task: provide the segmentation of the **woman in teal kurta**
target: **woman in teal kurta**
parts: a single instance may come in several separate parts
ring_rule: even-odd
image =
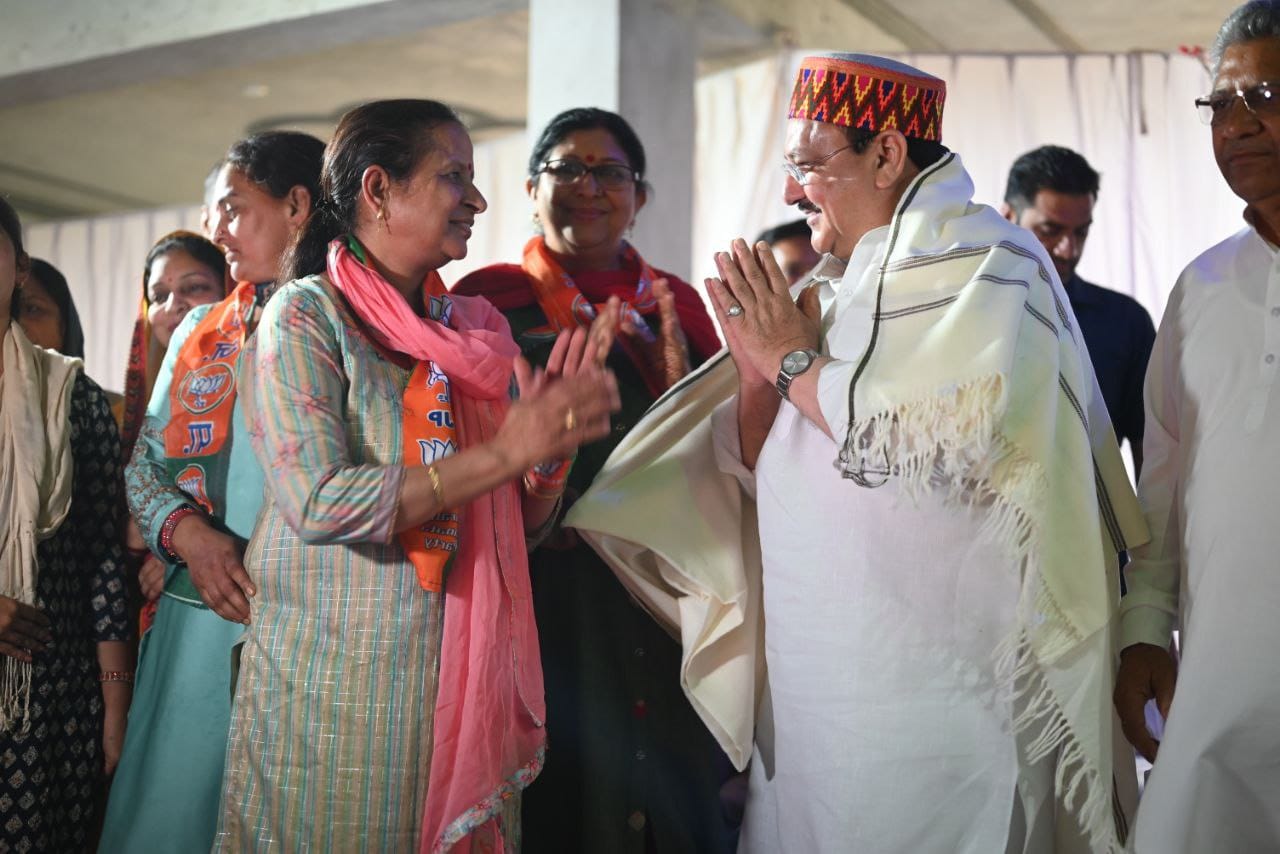
[[[141,639],[136,693],[122,758],[113,783],[100,851],[191,851],[211,841],[230,715],[232,649],[245,626],[222,618],[205,606],[191,582],[187,567],[170,562],[153,626]],[[139,441],[140,450],[127,471],[128,493],[147,543],[155,543],[165,517],[189,500],[172,486],[164,487],[163,440],[157,429],[168,421],[169,389],[176,353],[196,325],[215,305],[194,310],[176,332],[158,378]],[[264,487],[264,475],[247,441],[229,444],[225,526],[236,537],[247,540],[255,520]],[[246,436],[240,403],[233,409],[232,432]]]
[[[174,334],[157,378],[126,479],[130,509],[147,545],[167,563],[164,591],[153,625],[141,642],[135,695],[121,761],[114,781],[99,850],[103,852],[207,852],[213,839],[229,727],[234,674],[234,647],[246,628],[222,600],[215,598],[216,611],[207,606],[208,582],[200,589],[187,566],[174,553],[172,520],[190,518],[209,529],[205,543],[229,536],[240,554],[252,531],[262,502],[265,476],[249,444],[241,400],[233,399],[226,441],[215,457],[202,460],[207,467],[225,471],[225,478],[210,478],[207,497],[215,512],[207,516],[197,508],[201,502],[178,487],[167,457],[164,432],[172,417],[171,392],[177,368],[179,386],[183,380],[179,357],[201,323],[214,312],[225,313],[237,298],[235,293],[225,301],[191,310]],[[317,187],[323,144],[306,134],[274,133],[253,136],[232,146],[219,178],[218,242],[231,249],[231,273],[239,281],[271,279],[293,231],[307,217]],[[275,288],[270,283],[237,289],[245,303],[245,332],[251,337],[256,318]]]

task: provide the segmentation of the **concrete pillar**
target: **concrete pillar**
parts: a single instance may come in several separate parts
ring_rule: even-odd
[[[647,179],[654,189],[634,228],[633,242],[650,263],[687,279],[692,270],[693,165],[695,140],[694,90],[697,52],[696,0],[530,0],[528,129],[531,143],[550,119],[566,108],[593,106],[618,112],[632,124],[644,145],[648,162]]]

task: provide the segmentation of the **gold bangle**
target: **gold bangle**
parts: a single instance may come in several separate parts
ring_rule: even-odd
[[[427,467],[427,473],[430,479],[433,493],[437,505],[437,509],[441,510],[445,509],[444,496],[440,476],[434,463]]]

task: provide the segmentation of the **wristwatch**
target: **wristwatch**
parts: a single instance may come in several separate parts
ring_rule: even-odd
[[[775,382],[775,387],[783,399],[789,400],[789,388],[794,379],[808,370],[819,355],[816,350],[808,348],[791,351],[783,357],[780,369]]]

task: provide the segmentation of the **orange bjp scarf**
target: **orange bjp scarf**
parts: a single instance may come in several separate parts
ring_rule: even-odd
[[[221,453],[230,436],[234,406],[237,396],[237,371],[240,355],[248,335],[251,316],[257,302],[257,284],[243,283],[199,321],[177,353],[169,390],[170,412],[163,434],[165,449],[165,465],[176,486],[211,516],[220,516],[225,508],[217,506],[216,499],[226,494],[229,459]]]
[[[155,341],[149,322],[150,303],[147,294],[146,273],[144,269],[138,314],[132,332],[124,386],[124,397],[120,419],[122,460],[126,466],[131,458],[146,412],[157,375],[165,354],[164,349]],[[154,245],[178,236],[201,237],[191,231],[177,230],[164,235]],[[223,298],[235,288],[228,271],[223,293]]]
[[[546,746],[543,682],[532,602],[518,481],[513,480],[457,509],[457,548],[443,585],[445,612],[431,766],[420,847],[424,854],[447,851],[468,836],[498,852],[504,850],[498,820],[505,802],[519,794],[540,772]],[[493,440],[508,408],[513,360],[519,353],[505,318],[484,299],[446,295],[431,276],[424,284],[424,297],[438,320],[417,316],[402,295],[364,262],[359,243],[350,237],[333,240],[328,251],[327,275],[380,346],[419,360],[406,397],[406,419],[430,421],[430,413],[450,412],[460,452]],[[417,425],[423,436],[444,441],[445,434]],[[424,456],[408,455],[405,465],[422,464]],[[448,396],[448,411],[438,396]]]
[[[457,452],[457,437],[448,378],[432,360],[418,361],[403,397],[403,459],[406,466],[428,466]],[[424,589],[434,592],[442,591],[445,572],[457,552],[459,520],[457,511],[445,510],[424,524],[400,532],[399,539],[415,568],[419,583]],[[446,325],[451,321],[451,309],[447,308],[431,315],[432,319]],[[438,306],[444,301],[432,301]]]
[[[548,248],[543,236],[535,236],[525,246],[521,265],[531,283],[535,298],[549,323],[543,328],[530,330],[526,334],[551,338],[561,331],[579,326],[589,326],[605,303],[592,303],[580,290],[570,274],[562,267]],[[656,313],[659,308],[652,290],[652,283],[656,277],[652,269],[630,244],[623,244],[622,265],[636,268],[638,273],[634,290],[621,295],[625,313],[641,336],[652,338],[652,333],[643,317]],[[643,356],[633,344],[619,336],[617,342],[640,373],[651,394],[656,398],[666,391],[666,382],[660,369]]]
[[[428,467],[457,451],[457,438],[448,376],[430,359],[418,360],[403,397],[402,432],[403,465]],[[444,575],[457,552],[459,517],[455,510],[445,510],[423,524],[400,532],[399,539],[414,566],[419,583],[425,589],[437,593],[442,590]],[[423,299],[430,319],[446,327],[452,326],[452,300],[442,299],[447,291],[438,273],[431,270],[423,284]],[[367,269],[367,260],[362,246],[351,237],[346,247],[361,267]]]

